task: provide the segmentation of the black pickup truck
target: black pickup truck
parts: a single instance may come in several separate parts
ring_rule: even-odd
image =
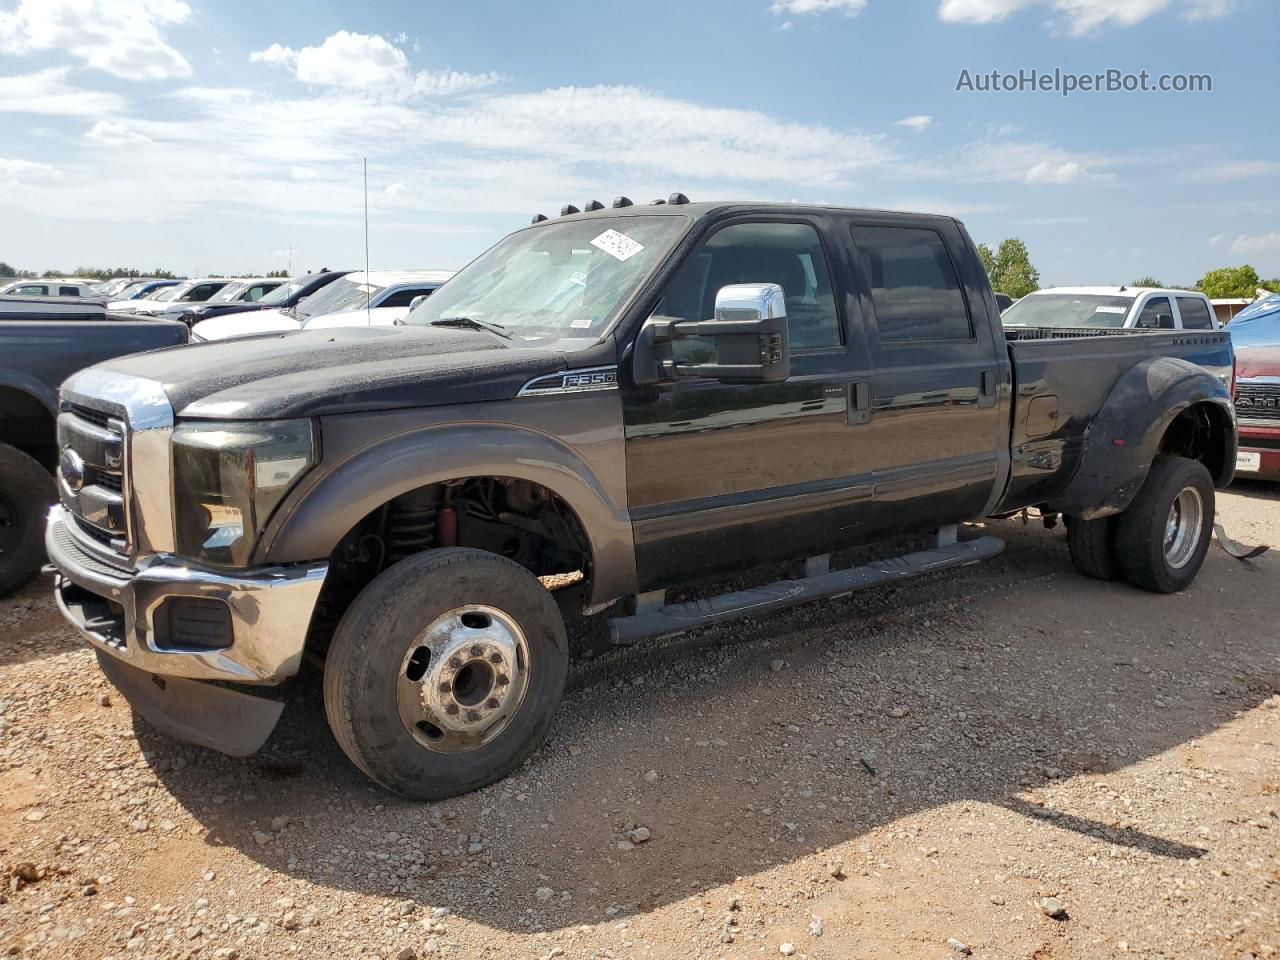
[[[54,478],[59,453],[56,441],[57,388],[69,374],[107,358],[187,342],[188,332],[183,324],[123,317],[108,313],[102,300],[61,297],[0,296],[0,595],[8,593],[32,577],[45,562],[44,538],[46,510],[58,500]]]
[[[542,738],[562,693],[568,658],[565,616],[597,617],[619,645],[980,560],[1002,549],[996,537],[957,535],[959,523],[1031,509],[1066,519],[1071,555],[1083,573],[1168,593],[1192,582],[1209,546],[1215,490],[1231,481],[1236,451],[1230,338],[1224,333],[1021,329],[1007,337],[975,247],[960,223],[947,217],[788,205],[689,202],[681,195],[641,207],[624,198],[537,220],[479,257],[397,326],[266,335],[103,363],[64,384],[59,442],[109,482],[64,483],[46,535],[62,611],[97,650],[102,667],[143,716],[176,736],[242,756],[261,746],[284,707],[265,693],[309,662],[322,662],[325,706],[339,745],[372,780],[410,797],[435,798],[475,788],[508,774]],[[839,562],[850,550],[914,540],[921,549],[849,566]]]

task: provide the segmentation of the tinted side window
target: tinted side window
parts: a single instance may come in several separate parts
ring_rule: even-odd
[[[79,296],[80,292],[78,287],[72,286],[59,286],[59,296],[67,296],[74,297]]]
[[[876,227],[857,226],[852,230],[861,266],[875,306],[880,342],[899,342],[970,339],[973,335],[966,304],[956,272],[941,236],[933,230],[922,228]]]
[[[24,285],[13,291],[15,295],[30,296],[42,296],[47,294],[47,287],[40,285]]]
[[[1145,304],[1142,310],[1137,323],[1138,327],[1153,329],[1157,328],[1168,329],[1173,328],[1172,309],[1169,299],[1165,297],[1154,297]]]
[[[391,294],[377,305],[381,307],[407,307],[418,296],[431,293],[434,288],[407,288]]]
[[[1184,329],[1215,329],[1215,325],[1204,300],[1196,297],[1178,297],[1177,301]]]
[[[817,230],[810,224],[762,222],[733,224],[714,233],[684,260],[665,288],[657,313],[687,320],[706,320],[714,316],[716,294],[722,286],[743,283],[776,283],[783,287],[792,349],[820,348],[839,345],[841,337],[831,280],[825,255]],[[683,360],[703,358],[700,352],[711,348],[702,337],[676,341],[676,356]]]

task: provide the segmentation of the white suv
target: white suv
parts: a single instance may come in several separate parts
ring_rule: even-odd
[[[1218,328],[1212,306],[1205,294],[1195,291],[1159,288],[1113,287],[1081,287],[1048,288],[1029,294],[1003,312],[1001,319],[1005,326],[1136,329],[1179,329],[1212,330]]]

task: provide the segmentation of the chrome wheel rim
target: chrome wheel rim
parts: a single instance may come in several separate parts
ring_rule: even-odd
[[[424,747],[438,753],[462,753],[474,750],[493,740],[506,728],[522,703],[529,684],[529,645],[519,625],[504,612],[486,605],[467,605],[450,610],[430,623],[410,645],[402,661],[396,687],[397,709],[407,731]]]
[[[1201,495],[1194,487],[1185,487],[1174,500],[1167,517],[1164,538],[1165,558],[1172,569],[1180,569],[1190,562],[1198,547],[1204,515],[1204,507]]]

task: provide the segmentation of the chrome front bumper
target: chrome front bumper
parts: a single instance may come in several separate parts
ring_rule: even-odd
[[[123,570],[106,562],[78,538],[71,514],[59,505],[51,509],[46,534],[46,549],[58,575],[56,593],[59,608],[85,639],[102,652],[146,672],[157,675],[256,684],[278,684],[298,671],[312,613],[327,572],[327,562],[254,569],[233,576],[183,564],[173,558],[160,556],[136,571]],[[218,649],[187,649],[157,645],[156,615],[166,600],[177,597],[199,597],[223,602],[230,611],[231,643]]]

